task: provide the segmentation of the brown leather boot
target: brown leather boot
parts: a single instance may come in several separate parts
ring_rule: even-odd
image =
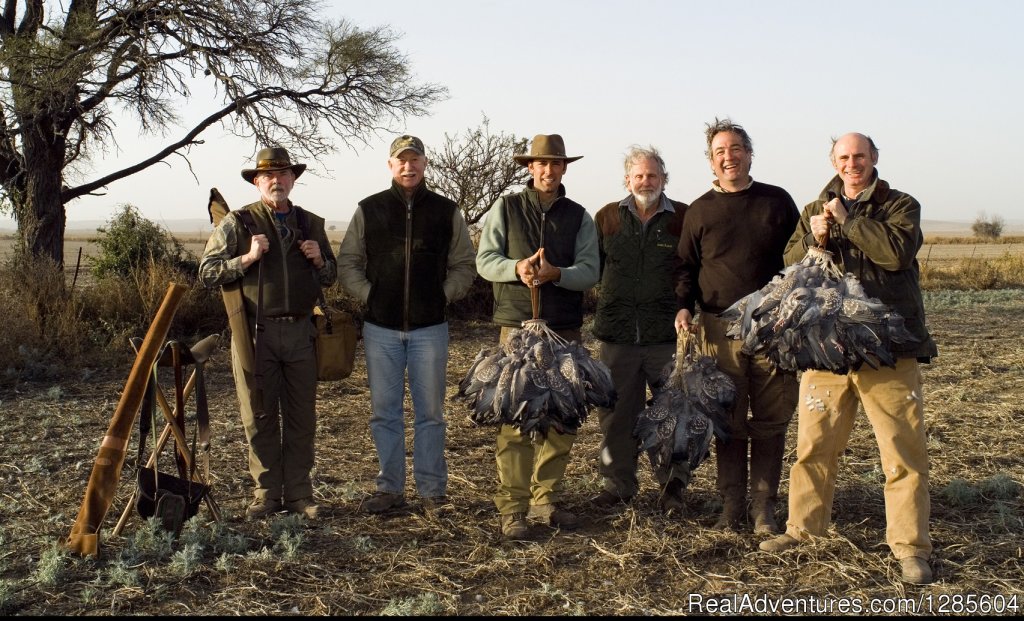
[[[778,491],[785,448],[785,432],[772,437],[763,439],[751,439],[750,464],[751,511],[750,516],[754,526],[754,534],[779,534],[781,530],[775,518],[775,510],[778,498]]]
[[[719,530],[733,529],[738,530],[746,509],[747,467],[747,442],[745,438],[732,440],[725,442],[715,438],[717,462],[717,487],[722,497],[723,503],[723,510],[712,528]]]

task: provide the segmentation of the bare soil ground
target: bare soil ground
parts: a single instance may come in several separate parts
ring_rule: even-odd
[[[1020,491],[1024,473],[1024,291],[928,297],[930,328],[940,347],[940,358],[924,368],[926,413],[930,448],[934,586],[914,587],[899,582],[899,568],[884,543],[883,477],[870,428],[862,417],[843,456],[832,528],[823,540],[779,555],[760,553],[749,526],[737,533],[711,530],[719,504],[714,488],[714,459],[700,466],[688,492],[686,513],[669,517],[658,512],[649,464],[640,462],[642,493],[632,505],[618,511],[598,511],[587,503],[601,489],[597,469],[600,435],[593,415],[580,433],[566,479],[567,506],[586,517],[583,529],[566,533],[535,525],[531,543],[501,541],[491,498],[496,482],[493,429],[472,426],[463,403],[450,400],[447,410],[451,508],[432,515],[424,512],[409,480],[407,508],[382,517],[360,513],[360,504],[372,490],[377,464],[368,425],[369,401],[361,350],[354,375],[342,382],[320,384],[315,492],[323,517],[314,523],[282,518],[247,523],[240,517],[251,496],[244,435],[238,419],[227,352],[222,348],[208,366],[213,432],[214,493],[226,520],[215,526],[204,507],[167,558],[143,561],[129,553],[147,529],[134,512],[120,538],[109,537],[133,487],[134,467],[126,465],[118,494],[103,525],[100,559],[81,558],[58,551],[76,517],[99,444],[120,397],[129,369],[82,370],[58,384],[24,384],[0,394],[0,615],[255,615],[259,614],[628,615],[709,613],[709,600],[753,607],[716,610],[749,615],[789,604],[796,613],[1018,614],[1024,602],[1024,508]],[[496,341],[496,328],[484,322],[453,323],[449,383],[451,395],[477,350]],[[785,495],[795,444],[795,423],[790,430],[782,490]]]

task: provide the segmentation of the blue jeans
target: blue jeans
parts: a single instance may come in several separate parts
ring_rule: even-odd
[[[416,488],[420,497],[434,497],[446,495],[447,479],[447,465],[444,453],[446,426],[444,412],[449,335],[447,322],[406,332],[385,328],[366,322],[363,328],[367,372],[371,395],[372,413],[370,425],[380,464],[376,485],[378,491],[403,494],[405,486],[405,422],[404,418],[405,378],[407,368],[414,413],[414,432],[413,469]]]

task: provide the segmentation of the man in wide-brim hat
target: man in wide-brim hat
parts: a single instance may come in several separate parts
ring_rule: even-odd
[[[546,135],[540,134],[535,136],[531,144],[530,153],[528,154],[514,156],[514,160],[521,165],[528,166],[531,161],[538,160],[560,160],[566,163],[577,161],[584,156],[567,157],[563,138],[557,134]]]
[[[241,177],[258,189],[261,199],[226,215],[211,235],[199,266],[199,279],[206,288],[240,282],[250,332],[258,337],[253,370],[244,368],[234,345],[232,350],[232,367],[242,420],[249,447],[249,470],[254,483],[254,499],[245,511],[248,519],[261,519],[284,510],[314,520],[318,514],[311,479],[315,451],[317,362],[314,344],[316,330],[310,318],[322,287],[329,287],[337,277],[337,264],[325,232],[324,219],[292,203],[289,197],[296,181],[307,166],[292,162],[285,148],[272,147],[259,150],[254,167],[241,170]]]
[[[580,160],[581,156],[568,157],[561,135],[538,135],[533,139],[529,153],[513,158],[528,168],[532,177],[523,191],[499,198],[488,212],[475,262],[480,275],[494,284],[494,322],[501,326],[500,341],[505,344],[513,330],[521,327],[523,321],[533,318],[531,289],[536,289],[539,297],[539,318],[566,340],[581,341],[584,291],[595,285],[599,276],[599,258],[596,229],[592,218],[582,206],[568,198],[561,181],[569,162]],[[569,529],[579,527],[579,519],[560,504],[564,476],[577,428],[551,428],[535,441],[530,435],[523,435],[517,427],[503,424],[499,428],[495,455],[500,483],[493,499],[500,515],[500,531],[506,539],[521,539],[529,535],[528,518],[556,528]]]
[[[289,154],[286,149],[279,147],[262,148],[257,155],[257,159],[256,167],[251,169],[242,169],[241,176],[248,182],[253,184],[257,174],[261,172],[266,172],[286,170],[291,170],[296,180],[305,170],[307,165],[299,163],[295,164],[291,163]]]

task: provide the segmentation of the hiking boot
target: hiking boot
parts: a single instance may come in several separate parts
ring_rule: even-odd
[[[926,560],[919,557],[908,557],[901,560],[902,578],[903,581],[911,584],[922,585],[933,583],[933,573]]]
[[[574,514],[566,510],[560,509],[554,502],[540,505],[533,505],[529,507],[528,517],[554,528],[560,528],[566,530],[574,530],[580,526],[579,518]]]
[[[253,520],[262,519],[270,515],[282,511],[283,507],[281,501],[276,499],[257,499],[247,507],[245,514],[246,520]]]
[[[722,511],[712,528],[716,530],[731,530],[738,531],[744,512],[745,498],[728,496],[723,499],[723,506]]]
[[[317,520],[319,508],[310,498],[306,498],[287,502],[285,506],[286,510],[291,513],[300,515],[311,521]]]
[[[363,503],[362,507],[364,511],[375,514],[382,513],[401,507],[405,505],[405,500],[402,494],[377,491],[368,499]]]
[[[799,540],[787,534],[783,534],[777,537],[763,541],[759,545],[759,550],[766,552],[779,553],[799,545]]]
[[[513,513],[509,514],[503,514],[499,515],[500,526],[502,535],[505,539],[512,540],[523,540],[528,538],[529,532],[529,525],[526,519],[526,514],[522,513]]]
[[[665,487],[659,500],[659,506],[664,514],[681,513],[685,510],[685,504],[683,494],[685,488],[685,484],[682,480],[673,478]]]
[[[782,532],[774,516],[775,510],[775,503],[767,499],[755,499],[752,504],[750,515],[754,525],[753,530],[754,534],[777,534]]]
[[[422,507],[425,513],[430,514],[435,514],[442,510],[451,508],[452,506],[447,496],[442,494],[441,496],[427,497],[423,497],[421,500]]]
[[[623,497],[604,489],[600,494],[591,499],[590,503],[596,507],[602,509],[610,509],[618,505],[624,505],[629,504],[634,497],[630,496]]]

